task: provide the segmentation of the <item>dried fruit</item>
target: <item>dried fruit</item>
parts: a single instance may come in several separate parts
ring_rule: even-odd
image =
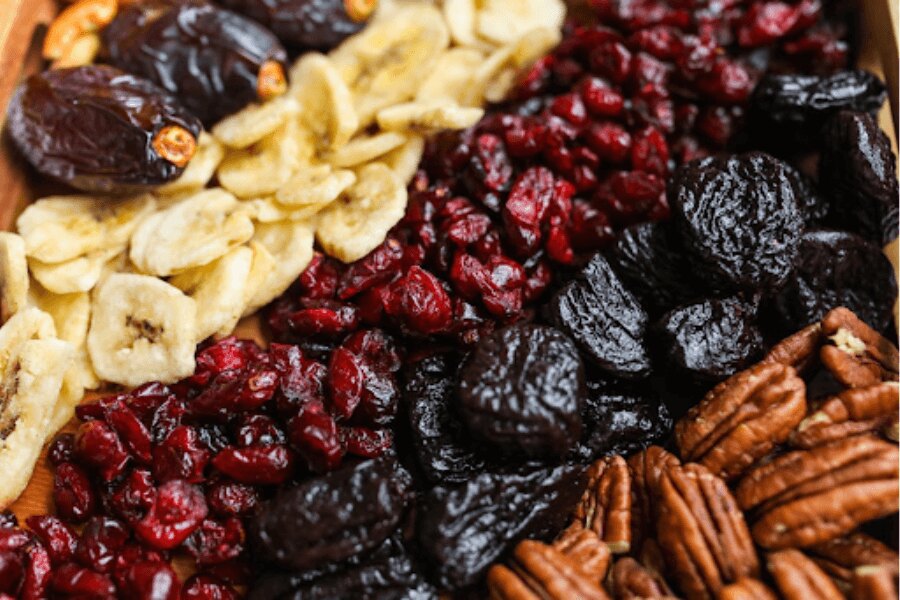
[[[204,496],[199,488],[182,480],[172,480],[161,485],[151,506],[144,518],[134,525],[135,535],[152,548],[166,550],[176,547],[188,537],[202,522],[208,511]]]
[[[31,76],[19,87],[9,104],[7,120],[9,133],[19,149],[39,172],[82,190],[120,193],[166,183],[178,177],[194,153],[201,125],[175,98],[149,82],[109,66],[87,66],[68,69],[53,70]]]

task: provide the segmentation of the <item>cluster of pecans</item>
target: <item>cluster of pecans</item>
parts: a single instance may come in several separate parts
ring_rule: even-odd
[[[682,460],[656,445],[626,459],[616,455],[597,460],[588,471],[588,486],[574,512],[572,524],[550,545],[532,540],[520,542],[508,563],[492,566],[488,579],[492,599],[517,600],[536,598],[653,598],[681,596],[689,599],[860,598],[897,598],[898,553],[859,529],[862,524],[898,511],[898,349],[845,308],[837,308],[816,323],[777,344],[759,364],[717,385],[675,425],[675,443]],[[837,390],[822,399],[809,399],[804,378],[817,367]]]

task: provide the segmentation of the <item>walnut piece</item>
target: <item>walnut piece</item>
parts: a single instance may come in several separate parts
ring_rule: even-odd
[[[848,389],[822,403],[814,412],[801,421],[789,439],[792,446],[807,448],[842,439],[863,433],[877,431],[897,421],[900,404],[900,386],[894,382],[886,382],[865,387]]]
[[[833,345],[823,346],[820,351],[820,359],[838,381],[848,387],[866,387],[885,381],[898,381],[898,363],[900,359],[896,346],[872,329],[847,309],[841,307],[830,311],[822,321],[822,335],[831,341]]]
[[[494,565],[488,573],[487,581],[491,597],[498,600],[568,600],[574,598],[589,600],[610,600],[600,583],[591,580],[573,561],[554,547],[532,540],[527,540],[518,544],[513,554],[513,560],[510,566]]]
[[[574,517],[585,528],[593,531],[606,543],[613,554],[628,553],[631,548],[631,512],[632,506],[631,473],[626,462],[620,455],[598,459],[588,469],[588,485],[574,512]]]
[[[804,600],[812,598],[819,600],[841,600],[845,597],[825,572],[801,552],[795,549],[788,549],[768,554],[766,560],[767,568],[775,582],[781,596],[786,600]]]

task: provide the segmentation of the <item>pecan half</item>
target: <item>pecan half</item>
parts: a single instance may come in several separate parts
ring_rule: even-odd
[[[859,566],[854,572],[850,596],[851,600],[897,600],[898,592],[897,565],[882,565]]]
[[[740,481],[734,493],[743,510],[756,509],[758,519],[752,529],[754,541],[766,549],[808,546],[826,541],[847,533],[863,522],[896,512],[898,508],[898,446],[870,436],[858,436],[810,449],[790,452],[752,470]]]
[[[608,596],[599,583],[593,581],[569,558],[553,547],[533,540],[525,540],[516,547],[510,567],[495,565],[489,570],[487,580],[491,597],[500,600],[569,600],[573,598],[588,600],[608,600]]]
[[[717,600],[777,600],[776,595],[763,583],[757,579],[745,577],[740,579],[736,582],[724,587],[717,597]]]
[[[822,343],[821,323],[814,323],[786,338],[772,347],[768,354],[762,359],[761,363],[777,363],[792,367],[799,372],[803,372],[814,364],[818,355],[817,351]]]
[[[626,462],[621,456],[616,455],[598,460],[590,466],[587,473],[589,483],[574,513],[575,519],[581,523],[585,529],[592,530],[606,543],[613,554],[626,553],[631,549],[631,510],[632,506],[631,483],[631,473]]]
[[[812,598],[819,600],[841,600],[845,597],[826,573],[800,551],[793,549],[788,549],[768,554],[766,562],[768,569],[782,597],[786,600],[804,600]]]
[[[841,307],[833,310],[826,315],[822,322],[822,334],[834,344],[823,346],[819,352],[822,362],[839,382],[849,387],[865,387],[885,381],[898,381],[898,362],[900,358],[896,346],[872,329],[846,308]]]
[[[840,584],[844,584],[849,589],[853,576],[854,569],[862,566],[881,565],[897,565],[900,560],[897,553],[886,545],[872,537],[860,532],[855,532],[848,535],[811,546],[807,550],[811,558],[827,573]]]
[[[723,480],[715,476],[701,465],[690,464],[666,470],[660,480],[658,540],[671,572],[675,574],[679,586],[689,600],[712,598],[725,585],[742,577],[758,575],[759,563],[744,517]]]
[[[642,547],[642,542],[645,537],[650,537],[657,521],[656,499],[659,479],[664,470],[671,467],[680,466],[680,460],[674,455],[658,446],[650,446],[644,450],[626,459],[632,475],[632,544],[635,549]]]
[[[611,571],[610,578],[610,587],[614,598],[618,600],[626,600],[650,598],[654,599],[674,597],[672,590],[658,573],[649,569],[631,557],[623,557],[616,561]]]
[[[684,460],[700,462],[712,472],[727,479],[736,477],[779,444],[787,440],[791,432],[801,421],[806,413],[805,384],[793,368],[777,363],[762,363],[729,378],[715,387],[675,425],[675,439]]]
[[[575,527],[570,527],[554,542],[553,546],[568,557],[587,575],[595,582],[602,582],[608,571],[611,559],[611,553],[608,546],[592,531],[584,529],[576,522]]]
[[[879,430],[897,421],[898,409],[900,409],[900,386],[894,382],[888,382],[865,387],[848,389],[822,403],[814,412],[801,421],[789,439],[791,444],[797,447],[808,448],[855,435]]]

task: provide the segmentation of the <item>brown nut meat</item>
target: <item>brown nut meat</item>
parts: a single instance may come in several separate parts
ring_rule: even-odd
[[[42,53],[46,60],[59,60],[69,53],[74,43],[80,38],[86,34],[94,33],[110,24],[118,12],[118,2],[114,0],[79,0],[66,8],[52,21],[45,36]]]
[[[813,323],[783,340],[772,347],[768,354],[762,359],[761,363],[777,363],[792,367],[800,373],[814,365],[818,357],[818,351],[823,339],[821,323]]]
[[[821,360],[837,380],[848,387],[865,387],[885,381],[898,381],[898,363],[900,359],[896,346],[872,329],[847,309],[841,307],[833,310],[826,315],[822,322],[822,334],[834,344],[823,346],[820,351]]]
[[[574,518],[582,524],[584,528],[594,531],[608,546],[613,554],[628,553],[631,548],[631,510],[632,506],[631,473],[626,462],[621,456],[616,455],[597,460],[588,470],[588,485],[574,512]]]
[[[644,539],[653,535],[658,516],[656,508],[656,501],[659,479],[663,471],[671,467],[680,466],[681,462],[676,456],[658,446],[650,446],[644,450],[626,459],[632,475],[632,545],[634,549],[642,548]]]
[[[768,549],[803,547],[824,542],[852,531],[861,523],[896,512],[898,508],[898,446],[870,436],[858,436],[811,449],[790,452],[749,472],[740,482],[735,491],[736,500],[744,510],[755,509],[758,517],[752,528],[753,538],[761,546]]]
[[[723,588],[717,597],[717,600],[777,600],[777,596],[763,583],[757,579],[746,577],[738,580],[738,581]]]
[[[785,441],[806,414],[805,384],[793,368],[776,363],[761,363],[726,380],[715,387],[675,425],[675,439],[683,459],[701,463],[713,473],[727,479],[736,477],[779,444]]]
[[[897,421],[898,409],[900,409],[900,386],[894,382],[887,382],[861,388],[851,388],[827,400],[801,422],[790,436],[789,441],[795,447],[808,448],[860,434],[879,430]]]
[[[514,549],[512,566],[494,565],[488,573],[487,580],[491,598],[498,600],[569,600],[573,598],[588,600],[608,600],[608,596],[600,584],[589,579],[573,561],[551,546],[527,539],[521,543]]]
[[[616,561],[611,571],[609,584],[614,598],[618,600],[627,600],[649,598],[655,599],[666,598],[675,598],[672,590],[659,574],[649,569],[631,557],[623,557]]]
[[[674,574],[681,590],[689,600],[713,598],[726,585],[746,576],[758,576],[759,562],[744,517],[723,480],[696,463],[666,470],[660,480],[658,540],[670,570]]]
[[[892,565],[869,565],[858,568],[854,571],[850,596],[851,600],[898,600],[898,586],[897,567],[896,563]]]
[[[896,552],[883,543],[872,537],[860,532],[853,533],[809,547],[807,551],[811,558],[840,585],[844,585],[848,590],[851,585],[854,569],[869,565],[897,565],[900,558]]]
[[[781,596],[786,600],[805,600],[814,598],[818,600],[842,600],[844,596],[835,584],[822,569],[800,551],[793,549],[789,549],[768,554],[766,562],[767,568],[776,584]]]
[[[611,553],[608,546],[592,531],[584,529],[577,521],[573,527],[568,528],[554,543],[554,547],[565,555],[595,582],[602,582],[608,571],[611,559]]]

